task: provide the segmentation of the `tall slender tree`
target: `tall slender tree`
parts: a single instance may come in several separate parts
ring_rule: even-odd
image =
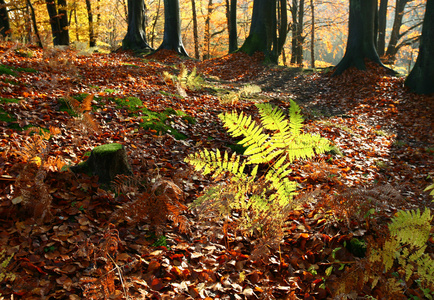
[[[381,62],[375,47],[376,25],[375,25],[377,6],[378,5],[377,0],[350,0],[348,37],[345,55],[338,65],[335,67],[334,76],[339,75],[348,68],[353,66],[362,70],[366,69],[365,62],[365,58],[386,68]],[[388,69],[389,71],[393,72],[392,70]]]
[[[380,0],[380,2],[378,12],[378,33],[377,48],[377,52],[380,57],[384,56],[385,48],[386,29],[387,21],[387,12],[388,0]]]
[[[226,0],[226,14],[228,27],[229,41],[229,53],[231,53],[237,50],[238,48],[237,27],[237,0]]]
[[[67,5],[66,0],[46,0],[47,11],[49,15],[53,38],[53,46],[62,45],[69,45],[69,35],[67,13],[66,9]]]
[[[94,22],[93,17],[93,13],[92,9],[91,0],[86,0],[86,5],[88,17],[88,23],[89,43],[89,47],[95,47],[96,45],[96,39]]]
[[[195,0],[191,0],[192,8],[193,29],[194,46],[195,52],[195,58],[198,59],[200,58],[199,47],[198,27],[197,16],[196,8],[196,4]]]
[[[303,46],[305,38],[303,34],[304,20],[304,10],[305,0],[293,0],[290,9],[292,17],[292,24],[291,29],[292,33],[291,52],[292,52],[291,61],[292,64],[302,65],[303,61]]]
[[[137,52],[148,52],[153,49],[148,45],[146,38],[146,8],[144,0],[128,0],[128,28],[127,33],[122,42],[123,49],[128,49],[133,50]]]
[[[434,0],[427,0],[425,16],[424,17],[423,25],[418,57],[416,62],[412,70],[406,80],[405,85],[415,92],[421,94],[430,94],[434,93],[434,17]]]
[[[172,50],[176,51],[180,55],[188,56],[183,44],[181,34],[181,25],[179,4],[179,0],[164,0],[164,11],[165,19],[163,40],[160,46],[156,51],[163,49]]]

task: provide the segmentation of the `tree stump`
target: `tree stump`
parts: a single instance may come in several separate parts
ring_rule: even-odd
[[[116,143],[108,144],[95,147],[92,151],[90,157],[85,161],[69,168],[75,173],[85,173],[91,175],[97,175],[99,178],[99,183],[108,185],[112,181],[113,181],[116,175],[120,174],[131,175],[132,173],[128,160],[125,148],[123,145]]]

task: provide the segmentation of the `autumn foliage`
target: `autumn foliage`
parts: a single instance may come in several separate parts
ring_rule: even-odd
[[[40,299],[44,297],[55,299],[228,298],[233,294],[248,299],[264,298],[289,299],[331,299],[350,282],[355,270],[370,267],[368,255],[389,241],[391,219],[402,209],[432,209],[431,196],[422,190],[432,183],[434,164],[433,136],[434,97],[411,94],[403,88],[403,78],[387,76],[371,65],[367,71],[350,70],[339,77],[262,65],[260,54],[250,57],[240,53],[201,62],[179,57],[172,52],[162,51],[145,58],[134,57],[129,53],[96,54],[83,56],[74,51],[53,49],[42,50],[5,44],[0,47],[2,71],[0,75],[0,222],[0,263],[0,292],[5,298]],[[304,206],[286,212],[285,231],[276,248],[269,247],[259,235],[242,235],[234,226],[240,212],[236,210],[230,212],[228,221],[199,222],[198,210],[188,210],[188,205],[213,184],[225,185],[224,177],[215,181],[191,171],[184,158],[200,149],[238,150],[237,139],[227,135],[217,115],[231,111],[243,112],[260,122],[255,103],[271,103],[286,112],[290,105],[289,99],[296,100],[305,119],[303,132],[319,134],[334,143],[343,154],[326,153],[310,161],[301,159],[293,162],[288,179],[297,183],[299,194],[296,198]],[[70,173],[66,167],[85,160],[95,146],[114,142],[126,146],[134,176],[119,176],[109,190],[98,185],[98,178]],[[401,263],[394,262],[390,269],[379,275],[382,283],[395,276],[402,280],[404,296],[422,298],[430,293],[416,272],[407,279]],[[163,72],[178,75],[183,64],[191,73],[194,67],[204,80],[202,88],[193,90],[185,88],[186,97],[179,95],[175,81],[164,80]],[[165,117],[165,124],[185,135],[186,139],[177,139],[170,133],[140,126],[151,117],[150,112],[161,113],[168,109],[180,112]],[[359,280],[348,297],[369,296],[388,299],[387,288]],[[258,86],[255,93],[240,95],[232,101],[222,101],[225,95],[239,92],[247,83]],[[425,254],[433,255],[432,232],[426,243]],[[256,245],[263,245],[262,256],[252,257],[252,251]],[[143,106],[128,106],[131,97],[139,98]],[[29,52],[29,56],[18,55],[16,50]]]

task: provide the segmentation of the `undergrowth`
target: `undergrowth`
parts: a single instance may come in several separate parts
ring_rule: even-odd
[[[430,291],[434,291],[434,261],[430,255],[425,253],[430,235],[432,217],[429,208],[422,212],[418,209],[410,211],[399,211],[392,220],[388,227],[388,233],[387,237],[369,241],[369,245],[367,257],[358,261],[341,276],[341,280],[334,286],[337,299],[355,299],[358,293],[363,291],[375,296],[379,299],[402,299],[405,292],[410,286],[415,284],[420,286],[426,297],[432,298]]]
[[[300,113],[300,108],[292,99],[289,111],[290,121],[286,119],[282,111],[268,103],[264,104],[257,104],[261,118],[260,126],[249,116],[235,112],[219,114],[219,117],[233,137],[245,137],[238,143],[246,147],[244,155],[248,157],[244,160],[240,155],[234,154],[230,155],[226,152],[202,150],[188,156],[185,161],[195,167],[196,171],[202,171],[203,175],[212,174],[213,178],[220,180],[220,184],[208,188],[203,195],[193,202],[193,207],[197,208],[200,216],[209,219],[223,219],[225,223],[224,229],[226,230],[230,220],[235,220],[235,232],[249,235],[258,234],[262,238],[256,248],[258,253],[266,253],[266,248],[278,245],[283,234],[284,224],[288,212],[296,206],[293,200],[296,189],[296,182],[290,181],[288,176],[291,172],[290,165],[295,159],[308,159],[317,154],[325,153],[333,148],[329,141],[317,135],[306,134],[302,133],[303,119]]]

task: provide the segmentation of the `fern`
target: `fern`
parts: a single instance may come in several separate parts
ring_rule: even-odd
[[[7,272],[6,269],[10,262],[13,256],[13,254],[10,256],[6,257],[6,252],[5,250],[1,250],[0,253],[0,283],[7,280],[13,281],[15,279],[15,275],[12,273]],[[1,297],[1,292],[0,295]]]
[[[202,89],[204,82],[203,78],[197,74],[197,70],[195,66],[189,74],[188,70],[184,64],[180,64],[180,71],[178,75],[172,75],[166,71],[163,72],[163,76],[166,81],[171,81],[175,85],[180,96],[185,97],[187,96],[186,89],[193,91],[196,91]]]
[[[432,218],[430,210],[426,209],[422,214],[419,209],[410,211],[399,211],[392,221],[389,225],[389,230],[390,236],[386,239],[381,247],[374,247],[370,251],[369,257],[354,267],[348,275],[355,276],[361,269],[364,275],[359,274],[358,279],[352,281],[343,281],[337,293],[353,289],[356,282],[361,283],[360,290],[363,288],[363,284],[370,282],[372,290],[377,287],[387,291],[388,295],[403,295],[403,290],[402,280],[409,282],[411,278],[415,275],[423,286],[433,291],[434,287],[434,261],[430,255],[425,252],[431,229],[431,224]],[[394,266],[400,271],[394,274],[401,274],[402,278],[392,276],[391,271]],[[365,263],[362,268],[359,265]]]
[[[430,195],[433,196],[433,202],[434,200],[434,184],[431,185],[427,186],[429,187],[426,187],[424,191],[428,191],[431,190]]]
[[[232,210],[239,210],[241,214],[239,229],[251,233],[261,228],[270,218],[275,220],[274,224],[283,225],[284,212],[292,206],[296,188],[296,183],[289,180],[288,176],[291,172],[290,165],[296,159],[312,157],[316,153],[324,153],[332,148],[329,141],[323,138],[302,133],[302,123],[303,119],[300,114],[300,108],[295,102],[291,100],[290,115],[290,121],[286,119],[282,111],[267,104],[257,104],[262,124],[258,124],[252,118],[243,113],[229,112],[218,115],[229,132],[233,137],[244,137],[239,143],[248,149],[243,153],[248,157],[244,160],[234,153],[230,156],[227,152],[202,150],[188,156],[185,161],[195,167],[196,171],[202,171],[203,175],[211,174],[215,178],[230,178],[226,183],[217,187],[209,188],[202,197],[198,198],[193,205],[197,207],[207,207],[219,212],[220,217],[224,215],[228,216]],[[268,164],[267,171],[263,174],[258,174],[260,164]],[[270,135],[263,130],[271,131]],[[247,165],[255,165],[248,169]]]

